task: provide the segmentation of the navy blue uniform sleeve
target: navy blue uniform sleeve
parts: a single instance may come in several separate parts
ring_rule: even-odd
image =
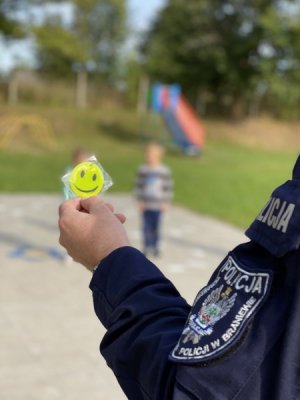
[[[175,383],[176,365],[171,363],[168,359],[168,355],[175,345],[181,333],[191,308],[180,295],[171,282],[167,280],[158,268],[148,260],[136,249],[129,247],[123,247],[110,254],[100,265],[94,274],[90,286],[93,293],[94,306],[96,314],[107,330],[99,349],[113,371],[127,397],[131,400],[140,400],[145,399],[162,400],[172,398]]]

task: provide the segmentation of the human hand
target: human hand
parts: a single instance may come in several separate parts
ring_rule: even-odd
[[[127,218],[122,214],[113,214],[113,207],[97,197],[91,197],[86,199],[73,199],[65,202],[60,206],[59,211],[60,244],[65,247],[69,255],[76,261],[82,264],[91,270],[110,253],[118,248],[130,245],[125,230],[122,225]]]
[[[138,202],[138,207],[140,212],[144,212],[145,208],[145,203],[141,201]]]
[[[163,203],[161,207],[161,211],[164,212],[169,211],[171,207],[172,206],[168,203]]]

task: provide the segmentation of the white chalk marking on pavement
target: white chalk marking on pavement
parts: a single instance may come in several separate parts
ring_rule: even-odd
[[[191,256],[197,258],[205,258],[206,256],[206,254],[204,250],[200,249],[196,249],[191,252]]]
[[[168,272],[176,274],[180,274],[184,273],[186,269],[185,268],[183,265],[179,264],[169,264],[166,268]]]
[[[205,270],[209,266],[208,263],[203,260],[191,260],[187,265],[187,267],[192,268],[190,269]]]

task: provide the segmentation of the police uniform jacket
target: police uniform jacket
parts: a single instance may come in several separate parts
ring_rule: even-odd
[[[231,251],[213,274],[207,286],[198,293],[193,306],[188,305],[170,281],[148,260],[136,249],[129,247],[120,248],[103,260],[94,274],[90,285],[93,295],[95,312],[107,330],[100,346],[100,350],[129,400],[300,400],[300,157],[294,169],[293,178],[275,190],[257,218],[246,232],[250,240]]]

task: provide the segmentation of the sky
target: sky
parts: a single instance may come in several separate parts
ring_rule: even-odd
[[[134,45],[135,39],[141,31],[146,30],[158,11],[164,4],[166,0],[128,0],[129,10],[129,22],[132,33],[132,35],[129,41],[129,46]],[[0,40],[0,71],[6,73],[16,64],[32,64],[34,47],[31,40],[24,40],[21,42],[11,43],[9,46]],[[65,21],[67,24],[70,20],[72,15],[72,9],[67,5],[61,5],[60,7],[61,15],[65,15]],[[39,12],[33,9],[32,16],[35,20],[40,20],[41,16]],[[56,11],[58,6],[57,5],[48,7],[48,12]]]
[[[138,30],[140,30],[148,27],[151,21],[157,12],[163,5],[165,2],[165,0],[129,0],[129,11],[130,21],[133,27],[134,27]]]

